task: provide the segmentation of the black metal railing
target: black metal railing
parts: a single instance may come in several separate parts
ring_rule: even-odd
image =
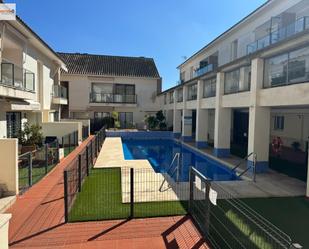
[[[32,151],[30,151],[18,156],[18,163],[19,185],[19,189],[21,193],[23,192],[41,179],[49,172],[54,168],[59,161],[59,143],[57,138],[53,142],[44,144],[43,146],[36,149]]]
[[[3,60],[4,62],[1,63],[1,84],[18,89],[27,91],[31,91],[34,92],[35,90],[35,74],[29,70],[25,69],[14,64]]]
[[[287,249],[295,248],[290,237],[256,212],[242,201],[233,195],[219,183],[209,180],[197,170],[193,166],[190,170],[190,192],[189,211],[195,221],[205,237],[209,240],[213,248],[239,248],[248,249],[253,248],[266,249],[270,248]]]
[[[67,205],[68,209],[66,212],[67,216],[66,220],[71,222],[78,221],[103,220],[149,217],[179,215],[183,215],[187,214],[188,193],[188,188],[184,188],[182,184],[176,182],[168,173],[160,174],[155,173],[152,169],[132,168],[96,168],[91,170],[90,174],[86,178],[81,191],[76,198],[71,196]],[[73,187],[73,194],[77,191],[77,187]],[[65,181],[70,182],[67,175]],[[69,189],[66,193],[70,193]]]
[[[68,221],[69,213],[76,198],[77,193],[81,191],[83,182],[89,174],[90,170],[93,166],[96,159],[100,151],[106,136],[105,127],[104,126],[100,131],[98,131],[94,137],[89,142],[82,152],[80,152],[78,156],[73,159],[71,163],[67,167],[64,172],[64,196],[65,218],[66,222]]]
[[[83,140],[87,139],[88,138],[90,134],[89,133],[89,126],[88,125],[86,126],[83,125],[82,130],[82,136]]]
[[[103,93],[91,92],[90,95],[90,103],[118,103],[129,104],[133,104],[137,103],[137,95],[127,95],[119,94],[107,93]]]
[[[63,136],[61,139],[61,148],[63,148],[64,154],[64,156],[66,156],[74,150],[78,145],[78,131],[75,131],[73,132]]]

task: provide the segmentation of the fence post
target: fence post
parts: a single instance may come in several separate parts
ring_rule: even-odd
[[[193,170],[191,165],[189,172],[189,213],[193,212],[192,211],[192,204],[194,196],[193,195],[193,189],[194,179],[194,175]]]
[[[130,168],[130,217],[131,219],[134,218],[134,169],[132,168]]]
[[[29,187],[31,187],[33,182],[32,181],[32,152],[29,152],[29,160],[28,175],[28,183]]]
[[[68,173],[65,169],[64,174],[64,209],[65,223],[69,222],[68,221]]]
[[[96,134],[95,139],[95,157],[97,157],[98,147],[98,137]]]
[[[82,166],[81,168],[82,164],[81,159],[82,159],[82,155],[80,153],[78,156],[78,191],[81,192],[82,174]]]
[[[78,131],[76,131],[75,134],[75,146],[78,146]]]
[[[210,188],[211,184],[210,181],[206,180],[205,183],[205,194],[206,206],[205,219],[206,235],[210,234],[209,233],[209,229],[210,223],[209,225],[210,219],[210,201],[209,196]]]
[[[305,150],[306,155],[305,162],[306,168],[308,164],[308,159],[309,145],[309,141],[306,141]]]
[[[87,144],[86,149],[86,166],[87,170],[86,173],[87,171],[87,176],[89,176],[89,148]]]
[[[90,163],[93,164],[93,138],[90,143],[90,147],[91,151],[90,152],[90,156],[91,160]]]
[[[57,158],[56,162],[59,163],[60,161],[60,157],[59,148],[60,148],[58,139],[56,139],[56,148],[57,152],[56,150],[57,154],[56,152]]]
[[[71,134],[68,134],[68,138],[69,142],[68,140],[69,148],[68,150],[70,154],[71,150]]]
[[[48,168],[48,157],[49,159],[48,152],[48,144],[46,144],[44,145],[45,153],[45,174],[47,174]]]

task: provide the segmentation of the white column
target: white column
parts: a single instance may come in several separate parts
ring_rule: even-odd
[[[197,100],[196,119],[196,147],[199,148],[203,148],[207,147],[208,123],[208,110],[206,109],[201,109],[201,100],[203,97],[203,82],[202,80],[198,80],[197,87]]]
[[[259,58],[256,59],[252,60],[251,67],[251,95],[249,113],[249,122],[248,153],[255,152],[257,156],[256,171],[259,172],[263,172],[268,169],[269,151],[270,121],[270,117],[271,107],[260,107],[258,101],[258,91],[262,88],[263,76],[263,60]],[[248,161],[248,166],[252,166],[253,157],[250,157]]]
[[[182,137],[183,141],[187,142],[192,141],[192,110],[187,109],[183,109],[182,124]]]
[[[177,105],[178,93],[179,93],[177,89],[175,89],[174,92],[174,98],[173,115],[173,134],[175,138],[179,139],[181,136],[181,121],[182,123],[181,114],[181,110],[177,110]]]
[[[214,141],[214,155],[218,157],[225,157],[229,156],[230,152],[230,147],[231,125],[231,108],[222,108],[221,100],[224,93],[224,73],[220,71],[217,75],[216,96],[215,122]]]
[[[308,153],[307,168],[307,184],[306,193],[306,197],[309,197],[309,153]]]
[[[181,116],[181,110],[174,110],[173,115],[173,133],[175,138],[180,138],[181,136],[181,121],[182,123]]]

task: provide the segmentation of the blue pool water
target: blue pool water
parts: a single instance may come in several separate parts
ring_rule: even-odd
[[[126,160],[135,159],[148,159],[155,171],[163,173],[167,171],[173,159],[174,155],[179,151],[181,155],[180,160],[180,181],[189,181],[189,167],[193,166],[203,174],[213,180],[225,181],[232,180],[236,180],[239,178],[231,170],[212,159],[194,151],[188,147],[170,139],[141,140],[137,139],[126,139],[122,138],[124,156]],[[172,167],[176,167],[176,163],[174,163]],[[172,169],[169,173],[173,171]]]

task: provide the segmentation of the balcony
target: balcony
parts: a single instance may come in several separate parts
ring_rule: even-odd
[[[127,95],[108,93],[103,93],[91,92],[90,95],[90,103],[98,103],[117,104],[136,104],[137,102],[137,95]]]
[[[58,104],[67,105],[68,103],[68,97],[67,92],[68,92],[66,87],[59,85],[54,85],[53,88],[53,102],[54,104]]]
[[[257,51],[267,47],[280,41],[282,41],[292,36],[309,29],[309,17],[302,17],[296,21],[284,27],[278,29],[272,32],[268,35],[259,39],[252,43],[247,45],[247,54],[253,53]]]
[[[31,92],[35,92],[35,74],[29,70],[25,69],[14,64],[9,62],[5,61],[1,63],[1,80],[0,84],[5,86],[19,90]]]
[[[196,77],[200,76],[209,72],[211,72],[215,69],[216,65],[214,64],[210,64],[201,68],[198,68],[194,73],[194,77]]]

